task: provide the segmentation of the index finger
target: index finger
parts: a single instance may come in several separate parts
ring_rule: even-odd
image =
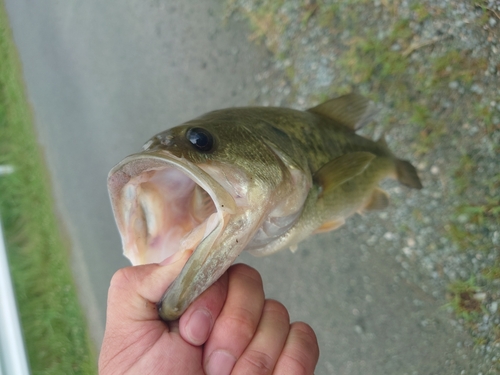
[[[228,274],[229,279],[227,300],[216,322],[210,337],[204,347],[204,366],[207,374],[229,374],[236,362],[252,339],[254,335],[261,317],[264,301],[264,291],[260,274],[254,269],[242,263],[229,267]]]
[[[204,344],[208,338],[226,300],[228,289],[228,274],[226,271],[216,282],[205,291],[192,303],[181,317],[179,321],[179,331],[183,339],[189,343],[198,346]]]

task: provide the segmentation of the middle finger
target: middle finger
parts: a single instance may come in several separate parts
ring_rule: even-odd
[[[260,320],[264,303],[264,292],[261,278],[258,272],[249,266],[239,264],[230,268],[228,272],[229,280],[227,299],[222,311],[216,322],[204,349],[204,365],[207,375],[225,375],[230,373],[236,362],[252,339],[254,335]]]
[[[266,300],[261,319],[254,337],[237,362],[232,373],[244,375],[259,374],[272,374],[275,366],[281,354],[288,336],[290,328],[290,322],[289,315],[285,307],[279,302],[272,300]]]

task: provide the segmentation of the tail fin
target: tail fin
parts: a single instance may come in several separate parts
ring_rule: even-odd
[[[403,184],[411,188],[420,189],[423,187],[419,178],[415,167],[409,162],[404,160],[396,159],[396,173],[398,181]]]

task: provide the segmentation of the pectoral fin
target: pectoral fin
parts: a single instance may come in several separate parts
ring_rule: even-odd
[[[351,179],[360,174],[370,165],[371,161],[375,158],[374,154],[367,152],[355,152],[353,153],[345,154],[329,162],[320,168],[314,175],[314,180],[322,189],[321,195],[324,195]]]
[[[346,223],[344,219],[336,219],[338,220],[333,220],[323,223],[320,227],[315,230],[314,234],[328,232],[337,229]]]

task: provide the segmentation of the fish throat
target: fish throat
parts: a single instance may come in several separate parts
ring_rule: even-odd
[[[153,263],[160,263],[180,251],[193,250],[219,223],[216,207],[209,194],[184,173],[172,167],[168,167],[160,170],[149,171],[131,179],[125,188],[124,194],[131,198],[132,205],[126,213],[129,230],[126,247],[130,249],[136,247],[136,264]]]

